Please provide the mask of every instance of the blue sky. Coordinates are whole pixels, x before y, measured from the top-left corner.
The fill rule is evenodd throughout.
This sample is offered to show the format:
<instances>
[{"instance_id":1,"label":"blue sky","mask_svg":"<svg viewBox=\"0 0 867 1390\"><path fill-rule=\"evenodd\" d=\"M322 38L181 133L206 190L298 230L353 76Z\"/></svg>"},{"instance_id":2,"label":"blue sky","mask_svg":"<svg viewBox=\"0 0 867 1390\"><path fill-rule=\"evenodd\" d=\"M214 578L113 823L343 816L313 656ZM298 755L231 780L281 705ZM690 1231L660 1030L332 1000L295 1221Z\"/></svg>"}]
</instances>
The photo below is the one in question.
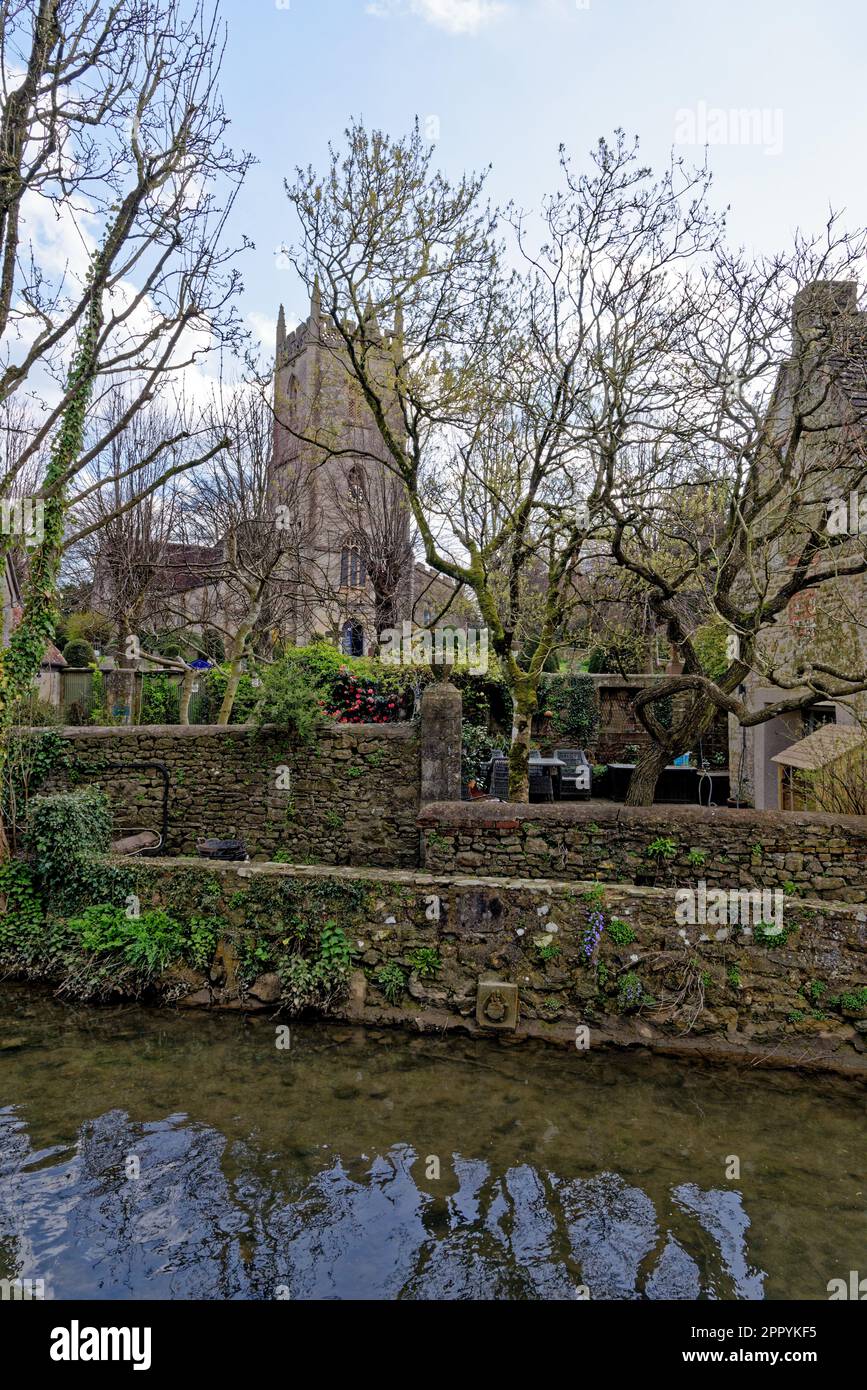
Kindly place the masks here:
<instances>
[{"instance_id":1,"label":"blue sky","mask_svg":"<svg viewBox=\"0 0 867 1390\"><path fill-rule=\"evenodd\" d=\"M408 128L414 116L438 119L437 159L450 174L492 163L492 198L532 206L556 180L558 146L563 141L581 163L592 145L619 125L641 137L644 158L654 164L667 159L675 139L696 138L700 145L678 151L696 159L707 136L719 202L730 204L733 239L764 251L789 244L794 227L819 228L830 205L846 209L850 225L867 223L867 104L864 100L867 9L861 0L733 0L709 6L698 0L577 0L253 0L223 0L229 35L223 85L236 143L258 157L234 220L257 244L244 260L245 313L268 342L281 300L291 320L303 316L307 308L292 272L278 267L276 252L295 233L282 182L299 163L322 167L327 149L353 115L395 134ZM754 113L748 120L728 116L732 110Z\"/></svg>"}]
</instances>

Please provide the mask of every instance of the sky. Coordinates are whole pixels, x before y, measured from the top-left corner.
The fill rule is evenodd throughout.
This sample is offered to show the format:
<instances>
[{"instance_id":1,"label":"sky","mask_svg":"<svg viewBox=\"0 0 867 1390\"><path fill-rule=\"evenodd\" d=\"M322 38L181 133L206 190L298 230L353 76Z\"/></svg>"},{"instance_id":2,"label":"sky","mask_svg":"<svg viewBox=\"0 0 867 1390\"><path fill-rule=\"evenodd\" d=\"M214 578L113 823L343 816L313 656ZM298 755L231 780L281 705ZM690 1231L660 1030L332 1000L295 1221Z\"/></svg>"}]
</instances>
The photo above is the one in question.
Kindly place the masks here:
<instances>
[{"instance_id":1,"label":"sky","mask_svg":"<svg viewBox=\"0 0 867 1390\"><path fill-rule=\"evenodd\" d=\"M243 258L244 314L271 354L278 305L283 301L290 324L307 315L306 297L279 251L296 233L283 185L298 164L324 168L329 140L338 142L352 116L395 135L408 131L416 114L436 144L436 159L448 175L492 165L489 187L493 200L532 208L556 183L559 146L565 144L579 168L588 166L587 151L618 126L640 138L643 157L655 167L668 161L671 151L701 161L705 142L715 177L715 199L728 206L732 240L761 252L789 246L795 229L819 230L833 205L852 227L867 224L867 103L864 99L867 9L862 0L734 0L711 5L696 0L381 0L222 0L229 35L222 84L234 143L258 157L235 211L233 229L256 244Z\"/></svg>"}]
</instances>

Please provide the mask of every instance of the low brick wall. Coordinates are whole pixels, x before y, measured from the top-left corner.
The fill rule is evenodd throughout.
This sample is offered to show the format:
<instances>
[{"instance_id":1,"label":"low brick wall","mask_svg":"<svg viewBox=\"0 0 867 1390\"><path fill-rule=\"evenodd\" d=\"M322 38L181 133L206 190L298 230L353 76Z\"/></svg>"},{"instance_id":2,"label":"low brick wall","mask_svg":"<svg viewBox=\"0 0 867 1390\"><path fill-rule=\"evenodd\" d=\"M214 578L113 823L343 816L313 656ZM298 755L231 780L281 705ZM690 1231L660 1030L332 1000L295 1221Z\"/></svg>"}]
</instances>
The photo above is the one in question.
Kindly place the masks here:
<instances>
[{"instance_id":1,"label":"low brick wall","mask_svg":"<svg viewBox=\"0 0 867 1390\"><path fill-rule=\"evenodd\" d=\"M418 864L419 752L417 730L411 725L331 725L327 726L309 748L285 731L244 726L145 726L102 729L70 728L61 730L72 752L72 767L63 778L53 778L49 789L98 781L111 798L115 827L161 827L162 781L157 771L108 772L104 765L159 761L166 764L170 775L168 853L194 854L198 839L242 837L253 858L268 859L281 850L298 862L414 866Z\"/></svg>"},{"instance_id":2,"label":"low brick wall","mask_svg":"<svg viewBox=\"0 0 867 1390\"><path fill-rule=\"evenodd\" d=\"M856 992L867 986L867 909L852 904L786 903L785 934L776 945L762 940L747 926L724 931L677 925L672 890L568 882L410 872L138 860L135 889L145 906L161 906L182 916L207 898L209 912L224 920L224 935L209 973L176 973L166 984L181 1006L259 1009L281 1006L281 963L294 948L285 923L303 924L304 949L316 949L319 929L334 919L343 927L354 953L351 991L332 1011L357 1023L396 1023L424 1031L458 1029L516 1040L536 1036L574 1048L578 1024L590 1027L590 1045L607 1042L775 1065L817 1066L867 1075L867 1005ZM493 979L518 989L517 1028L479 1017L479 983ZM387 999L381 970L398 971L396 995ZM256 964L244 971L250 941L257 945Z\"/></svg>"},{"instance_id":3,"label":"low brick wall","mask_svg":"<svg viewBox=\"0 0 867 1390\"><path fill-rule=\"evenodd\" d=\"M791 888L801 895L851 903L867 903L867 818L672 806L632 808L590 802L529 805L481 802L456 804L442 803L425 806L418 820L425 840L424 866L434 872L465 872L536 877L565 876L642 885L706 883L721 887Z\"/></svg>"}]
</instances>

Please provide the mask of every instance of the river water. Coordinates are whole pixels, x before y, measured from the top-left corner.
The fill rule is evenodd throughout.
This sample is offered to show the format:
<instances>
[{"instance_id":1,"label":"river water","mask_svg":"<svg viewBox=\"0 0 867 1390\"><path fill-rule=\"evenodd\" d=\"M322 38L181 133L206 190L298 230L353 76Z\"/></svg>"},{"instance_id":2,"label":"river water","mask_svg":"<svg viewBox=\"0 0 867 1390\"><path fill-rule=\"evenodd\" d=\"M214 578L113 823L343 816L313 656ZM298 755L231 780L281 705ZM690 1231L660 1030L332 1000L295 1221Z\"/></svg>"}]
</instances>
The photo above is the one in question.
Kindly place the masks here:
<instances>
[{"instance_id":1,"label":"river water","mask_svg":"<svg viewBox=\"0 0 867 1390\"><path fill-rule=\"evenodd\" d=\"M827 1281L867 1267L864 1091L827 1080L690 1065L639 1055L573 1053L305 1024L278 1035L274 1021L63 1005L42 994L3 985L0 989L0 1279L42 1280L46 1297L258 1299L442 1299L827 1298Z\"/></svg>"}]
</instances>

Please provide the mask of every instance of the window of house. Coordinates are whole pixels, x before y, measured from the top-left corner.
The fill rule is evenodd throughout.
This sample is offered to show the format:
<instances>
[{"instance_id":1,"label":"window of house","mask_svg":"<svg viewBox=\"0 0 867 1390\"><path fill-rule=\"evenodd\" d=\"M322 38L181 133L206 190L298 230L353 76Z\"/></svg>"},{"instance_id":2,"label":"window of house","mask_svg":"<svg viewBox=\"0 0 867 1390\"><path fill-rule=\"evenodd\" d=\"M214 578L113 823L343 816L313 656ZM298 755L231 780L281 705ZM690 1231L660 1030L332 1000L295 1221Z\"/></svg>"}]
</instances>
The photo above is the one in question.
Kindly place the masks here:
<instances>
[{"instance_id":1,"label":"window of house","mask_svg":"<svg viewBox=\"0 0 867 1390\"><path fill-rule=\"evenodd\" d=\"M347 477L348 493L351 501L356 502L363 500L364 494L363 480L361 472L357 466L353 465L349 470Z\"/></svg>"},{"instance_id":2,"label":"window of house","mask_svg":"<svg viewBox=\"0 0 867 1390\"><path fill-rule=\"evenodd\" d=\"M821 705L808 708L802 711L803 731L803 736L807 736L824 725L830 723L836 723L836 708L831 705Z\"/></svg>"}]
</instances>

